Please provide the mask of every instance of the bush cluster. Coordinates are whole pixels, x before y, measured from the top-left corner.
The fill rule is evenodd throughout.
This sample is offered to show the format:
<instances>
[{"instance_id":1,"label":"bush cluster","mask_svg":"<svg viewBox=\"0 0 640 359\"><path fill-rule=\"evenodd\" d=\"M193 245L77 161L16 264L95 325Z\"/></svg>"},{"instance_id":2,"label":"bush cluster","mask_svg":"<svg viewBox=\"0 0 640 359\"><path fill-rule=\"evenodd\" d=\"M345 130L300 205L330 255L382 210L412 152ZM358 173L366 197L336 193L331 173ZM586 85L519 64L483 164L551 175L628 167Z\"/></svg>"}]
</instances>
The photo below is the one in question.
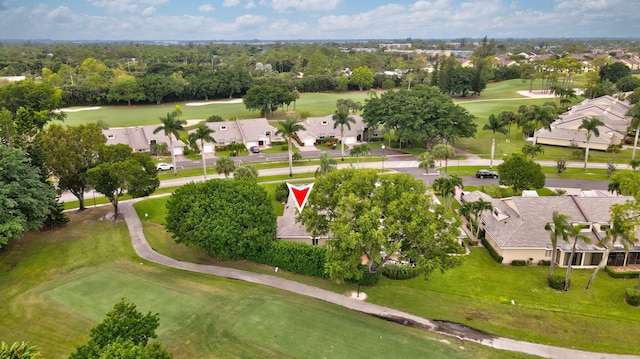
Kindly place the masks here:
<instances>
[{"instance_id":1,"label":"bush cluster","mask_svg":"<svg viewBox=\"0 0 640 359\"><path fill-rule=\"evenodd\" d=\"M548 283L551 288L558 290L562 290L564 289L565 281L565 277L561 275L552 275L552 276L548 278Z\"/></svg>"},{"instance_id":2,"label":"bush cluster","mask_svg":"<svg viewBox=\"0 0 640 359\"><path fill-rule=\"evenodd\" d=\"M253 255L249 259L255 262L272 266L295 273L324 278L328 277L325 273L324 268L326 249L325 247L313 246L303 243L292 242L277 240L272 242L266 249Z\"/></svg>"},{"instance_id":3,"label":"bush cluster","mask_svg":"<svg viewBox=\"0 0 640 359\"><path fill-rule=\"evenodd\" d=\"M390 264L386 264L388 265L383 266L381 270L381 274L390 279L397 280L401 280L410 279L416 277L418 273L412 266L404 265Z\"/></svg>"},{"instance_id":4,"label":"bush cluster","mask_svg":"<svg viewBox=\"0 0 640 359\"><path fill-rule=\"evenodd\" d=\"M275 193L275 197L276 201L283 203L287 201L289 195L289 191L288 187L285 183L281 183L276 186Z\"/></svg>"},{"instance_id":5,"label":"bush cluster","mask_svg":"<svg viewBox=\"0 0 640 359\"><path fill-rule=\"evenodd\" d=\"M481 240L483 245L488 251L492 258L498 263L502 263L503 259L503 257L499 255L491 245L487 242L486 238L482 237Z\"/></svg>"},{"instance_id":6,"label":"bush cluster","mask_svg":"<svg viewBox=\"0 0 640 359\"><path fill-rule=\"evenodd\" d=\"M605 267L605 272L609 274L609 276L613 278L624 279L633 279L637 278L640 274L640 272L617 272L613 270L608 266Z\"/></svg>"},{"instance_id":7,"label":"bush cluster","mask_svg":"<svg viewBox=\"0 0 640 359\"><path fill-rule=\"evenodd\" d=\"M367 266L360 266L360 269L362 273L362 276L360 280L353 278L348 281L354 283L358 283L364 286L371 286L376 285L379 281L381 277L380 270L375 273L369 273L368 268Z\"/></svg>"},{"instance_id":8,"label":"bush cluster","mask_svg":"<svg viewBox=\"0 0 640 359\"><path fill-rule=\"evenodd\" d=\"M550 266L551 262L550 260L539 260L538 263L539 266Z\"/></svg>"},{"instance_id":9,"label":"bush cluster","mask_svg":"<svg viewBox=\"0 0 640 359\"><path fill-rule=\"evenodd\" d=\"M640 291L636 288L628 288L626 291L626 301L629 305L636 306L640 306Z\"/></svg>"},{"instance_id":10,"label":"bush cluster","mask_svg":"<svg viewBox=\"0 0 640 359\"><path fill-rule=\"evenodd\" d=\"M525 266L527 265L527 261L525 260L512 260L511 265L514 266Z\"/></svg>"}]
</instances>

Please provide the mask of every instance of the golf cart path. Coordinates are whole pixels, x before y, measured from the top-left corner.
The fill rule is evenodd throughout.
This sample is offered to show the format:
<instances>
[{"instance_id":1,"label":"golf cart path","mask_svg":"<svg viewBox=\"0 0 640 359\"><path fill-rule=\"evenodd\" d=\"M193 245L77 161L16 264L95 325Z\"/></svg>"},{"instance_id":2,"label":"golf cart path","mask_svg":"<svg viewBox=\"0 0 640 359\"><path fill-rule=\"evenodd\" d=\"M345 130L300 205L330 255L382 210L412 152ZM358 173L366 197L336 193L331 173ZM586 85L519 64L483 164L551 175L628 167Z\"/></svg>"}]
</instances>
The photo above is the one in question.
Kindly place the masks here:
<instances>
[{"instance_id":1,"label":"golf cart path","mask_svg":"<svg viewBox=\"0 0 640 359\"><path fill-rule=\"evenodd\" d=\"M128 227L134 249L139 256L151 262L170 267L190 271L219 276L274 287L334 304L383 319L421 328L462 341L468 341L494 348L535 355L546 358L567 359L623 359L640 358L636 356L587 352L497 337L456 324L430 320L390 308L361 301L347 296L297 282L269 275L254 273L230 268L205 265L179 261L161 254L152 249L146 240L141 222L133 206L136 200L120 202L120 210Z\"/></svg>"}]
</instances>

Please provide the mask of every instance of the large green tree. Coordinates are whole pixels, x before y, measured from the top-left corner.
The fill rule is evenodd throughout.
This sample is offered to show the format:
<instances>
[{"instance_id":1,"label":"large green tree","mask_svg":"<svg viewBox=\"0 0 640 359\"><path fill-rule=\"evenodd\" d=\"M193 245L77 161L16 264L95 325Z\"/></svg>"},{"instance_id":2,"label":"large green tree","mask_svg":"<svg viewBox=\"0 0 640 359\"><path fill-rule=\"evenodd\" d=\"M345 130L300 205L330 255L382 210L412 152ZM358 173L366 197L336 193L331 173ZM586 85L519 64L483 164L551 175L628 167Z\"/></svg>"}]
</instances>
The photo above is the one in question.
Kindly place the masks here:
<instances>
[{"instance_id":1,"label":"large green tree","mask_svg":"<svg viewBox=\"0 0 640 359\"><path fill-rule=\"evenodd\" d=\"M46 129L43 135L43 142L46 149L46 162L48 170L57 179L58 188L63 191L68 191L78 198L80 211L85 209L84 194L90 188L87 177L87 171L97 164L99 146L106 144L106 139L99 127L94 124L64 127L54 123Z\"/></svg>"},{"instance_id":2,"label":"large green tree","mask_svg":"<svg viewBox=\"0 0 640 359\"><path fill-rule=\"evenodd\" d=\"M360 91L371 88L374 82L374 78L372 70L366 66L362 66L355 68L351 74L350 79L350 85L357 86Z\"/></svg>"},{"instance_id":3,"label":"large green tree","mask_svg":"<svg viewBox=\"0 0 640 359\"><path fill-rule=\"evenodd\" d=\"M283 121L278 121L276 128L277 128L276 135L280 135L287 140L288 147L289 167L290 171L289 176L292 177L293 175L292 170L293 156L292 147L292 143L294 136L297 136L297 132L307 129L299 122L293 118L287 118Z\"/></svg>"},{"instance_id":4,"label":"large green tree","mask_svg":"<svg viewBox=\"0 0 640 359\"><path fill-rule=\"evenodd\" d=\"M364 106L363 117L369 128L377 128L381 125L394 130L396 138L401 142L411 142L418 145L425 145L429 149L435 144L443 141L449 143L455 142L458 138L474 137L477 125L473 121L475 117L462 107L454 104L450 97L441 93L438 88L419 85L410 90L388 91L380 96L367 99Z\"/></svg>"},{"instance_id":5,"label":"large green tree","mask_svg":"<svg viewBox=\"0 0 640 359\"><path fill-rule=\"evenodd\" d=\"M172 357L158 342L150 340L157 337L156 330L159 326L159 315L148 313L146 315L138 311L135 304L129 303L123 298L106 315L104 320L90 330L88 342L78 347L70 357L72 359L99 358L132 359L168 359Z\"/></svg>"},{"instance_id":6,"label":"large green tree","mask_svg":"<svg viewBox=\"0 0 640 359\"><path fill-rule=\"evenodd\" d=\"M520 154L513 154L507 157L502 164L498 165L497 169L500 177L499 182L500 184L510 186L516 193L526 189L538 189L544 187L545 181L545 176L540 165L532 160Z\"/></svg>"},{"instance_id":7,"label":"large green tree","mask_svg":"<svg viewBox=\"0 0 640 359\"><path fill-rule=\"evenodd\" d=\"M140 83L136 78L132 77L126 77L121 79L120 79L114 83L109 87L109 91L107 97L108 100L117 102L120 101L126 101L128 106L131 106L132 101L142 101L146 99L144 91Z\"/></svg>"},{"instance_id":8,"label":"large green tree","mask_svg":"<svg viewBox=\"0 0 640 359\"><path fill-rule=\"evenodd\" d=\"M166 227L176 242L199 246L207 250L212 256L222 259L236 259L247 258L264 249L275 236L276 221L269 196L266 191L252 180L239 180L213 179L206 182L188 184L177 189L169 199L167 205Z\"/></svg>"},{"instance_id":9,"label":"large green tree","mask_svg":"<svg viewBox=\"0 0 640 359\"><path fill-rule=\"evenodd\" d=\"M267 116L278 109L281 106L288 105L295 100L295 97L289 89L284 85L278 84L274 82L268 82L262 85L257 85L248 90L243 99L244 105L249 111L259 110L262 116Z\"/></svg>"},{"instance_id":10,"label":"large green tree","mask_svg":"<svg viewBox=\"0 0 640 359\"><path fill-rule=\"evenodd\" d=\"M609 191L614 192L620 195L631 196L635 197L640 202L640 171L634 170L616 170L612 176L611 184L610 182L609 187Z\"/></svg>"},{"instance_id":11,"label":"large green tree","mask_svg":"<svg viewBox=\"0 0 640 359\"><path fill-rule=\"evenodd\" d=\"M363 272L359 269L363 255L367 258L367 266L370 273L375 273L394 256L415 263L415 269L426 276L437 270L444 271L459 262L459 258L450 254L461 250L456 241L460 221L443 207L434 203L424 184L407 174L380 175L376 170L343 169L331 172L317 179L304 209L298 218L315 237L330 234L325 269L332 280L342 281L360 277Z\"/></svg>"},{"instance_id":12,"label":"large green tree","mask_svg":"<svg viewBox=\"0 0 640 359\"><path fill-rule=\"evenodd\" d=\"M134 198L147 196L154 192L159 186L159 182L155 165L150 155L145 153L132 153L129 147L128 154L124 154L121 148L128 148L128 146L122 145L116 145L112 146L103 146L100 150L99 158L105 161L87 171L88 183L98 192L107 197L114 208L114 222L118 217L118 211L119 199L125 192Z\"/></svg>"},{"instance_id":13,"label":"large green tree","mask_svg":"<svg viewBox=\"0 0 640 359\"><path fill-rule=\"evenodd\" d=\"M12 148L0 144L0 209L0 249L10 240L21 238L28 230L37 230L42 228L47 218L55 210L56 196L54 188L41 180L40 170L32 165L26 153L20 149Z\"/></svg>"}]
</instances>

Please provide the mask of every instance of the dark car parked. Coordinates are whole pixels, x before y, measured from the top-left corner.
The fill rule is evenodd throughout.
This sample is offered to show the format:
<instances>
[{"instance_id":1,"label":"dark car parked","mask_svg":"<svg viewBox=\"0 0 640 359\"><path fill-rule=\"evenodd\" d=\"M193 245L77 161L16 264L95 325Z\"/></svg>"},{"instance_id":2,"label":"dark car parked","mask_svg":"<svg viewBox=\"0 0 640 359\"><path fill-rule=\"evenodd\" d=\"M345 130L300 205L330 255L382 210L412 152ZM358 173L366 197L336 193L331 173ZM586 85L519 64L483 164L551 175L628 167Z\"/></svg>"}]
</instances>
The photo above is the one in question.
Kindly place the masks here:
<instances>
[{"instance_id":1,"label":"dark car parked","mask_svg":"<svg viewBox=\"0 0 640 359\"><path fill-rule=\"evenodd\" d=\"M253 146L251 147L250 148L250 152L253 153L260 153L260 148L257 146Z\"/></svg>"},{"instance_id":2,"label":"dark car parked","mask_svg":"<svg viewBox=\"0 0 640 359\"><path fill-rule=\"evenodd\" d=\"M486 170L480 170L476 172L476 178L482 178L480 179L488 178L492 178L496 179L499 177L498 173L492 171Z\"/></svg>"}]
</instances>

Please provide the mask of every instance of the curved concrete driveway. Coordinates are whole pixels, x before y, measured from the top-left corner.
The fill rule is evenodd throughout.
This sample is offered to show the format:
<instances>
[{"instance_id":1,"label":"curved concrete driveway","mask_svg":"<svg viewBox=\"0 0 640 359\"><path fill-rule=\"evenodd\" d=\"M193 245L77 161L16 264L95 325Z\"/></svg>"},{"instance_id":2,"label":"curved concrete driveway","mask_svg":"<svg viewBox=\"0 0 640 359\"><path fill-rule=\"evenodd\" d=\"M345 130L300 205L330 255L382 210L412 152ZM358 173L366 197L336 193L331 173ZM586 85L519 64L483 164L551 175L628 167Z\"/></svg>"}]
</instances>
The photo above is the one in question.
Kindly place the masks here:
<instances>
[{"instance_id":1,"label":"curved concrete driveway","mask_svg":"<svg viewBox=\"0 0 640 359\"><path fill-rule=\"evenodd\" d=\"M319 288L269 275L260 274L229 268L198 264L180 261L160 254L152 249L146 240L140 220L133 206L136 201L126 201L120 203L120 209L128 227L134 249L139 256L149 261L166 266L189 271L203 273L265 285L300 294L374 316L408 325L419 327L444 335L498 349L520 352L535 355L546 358L567 359L623 359L640 358L637 356L597 353L581 351L496 337L454 324L433 321L390 308L365 302Z\"/></svg>"}]
</instances>

